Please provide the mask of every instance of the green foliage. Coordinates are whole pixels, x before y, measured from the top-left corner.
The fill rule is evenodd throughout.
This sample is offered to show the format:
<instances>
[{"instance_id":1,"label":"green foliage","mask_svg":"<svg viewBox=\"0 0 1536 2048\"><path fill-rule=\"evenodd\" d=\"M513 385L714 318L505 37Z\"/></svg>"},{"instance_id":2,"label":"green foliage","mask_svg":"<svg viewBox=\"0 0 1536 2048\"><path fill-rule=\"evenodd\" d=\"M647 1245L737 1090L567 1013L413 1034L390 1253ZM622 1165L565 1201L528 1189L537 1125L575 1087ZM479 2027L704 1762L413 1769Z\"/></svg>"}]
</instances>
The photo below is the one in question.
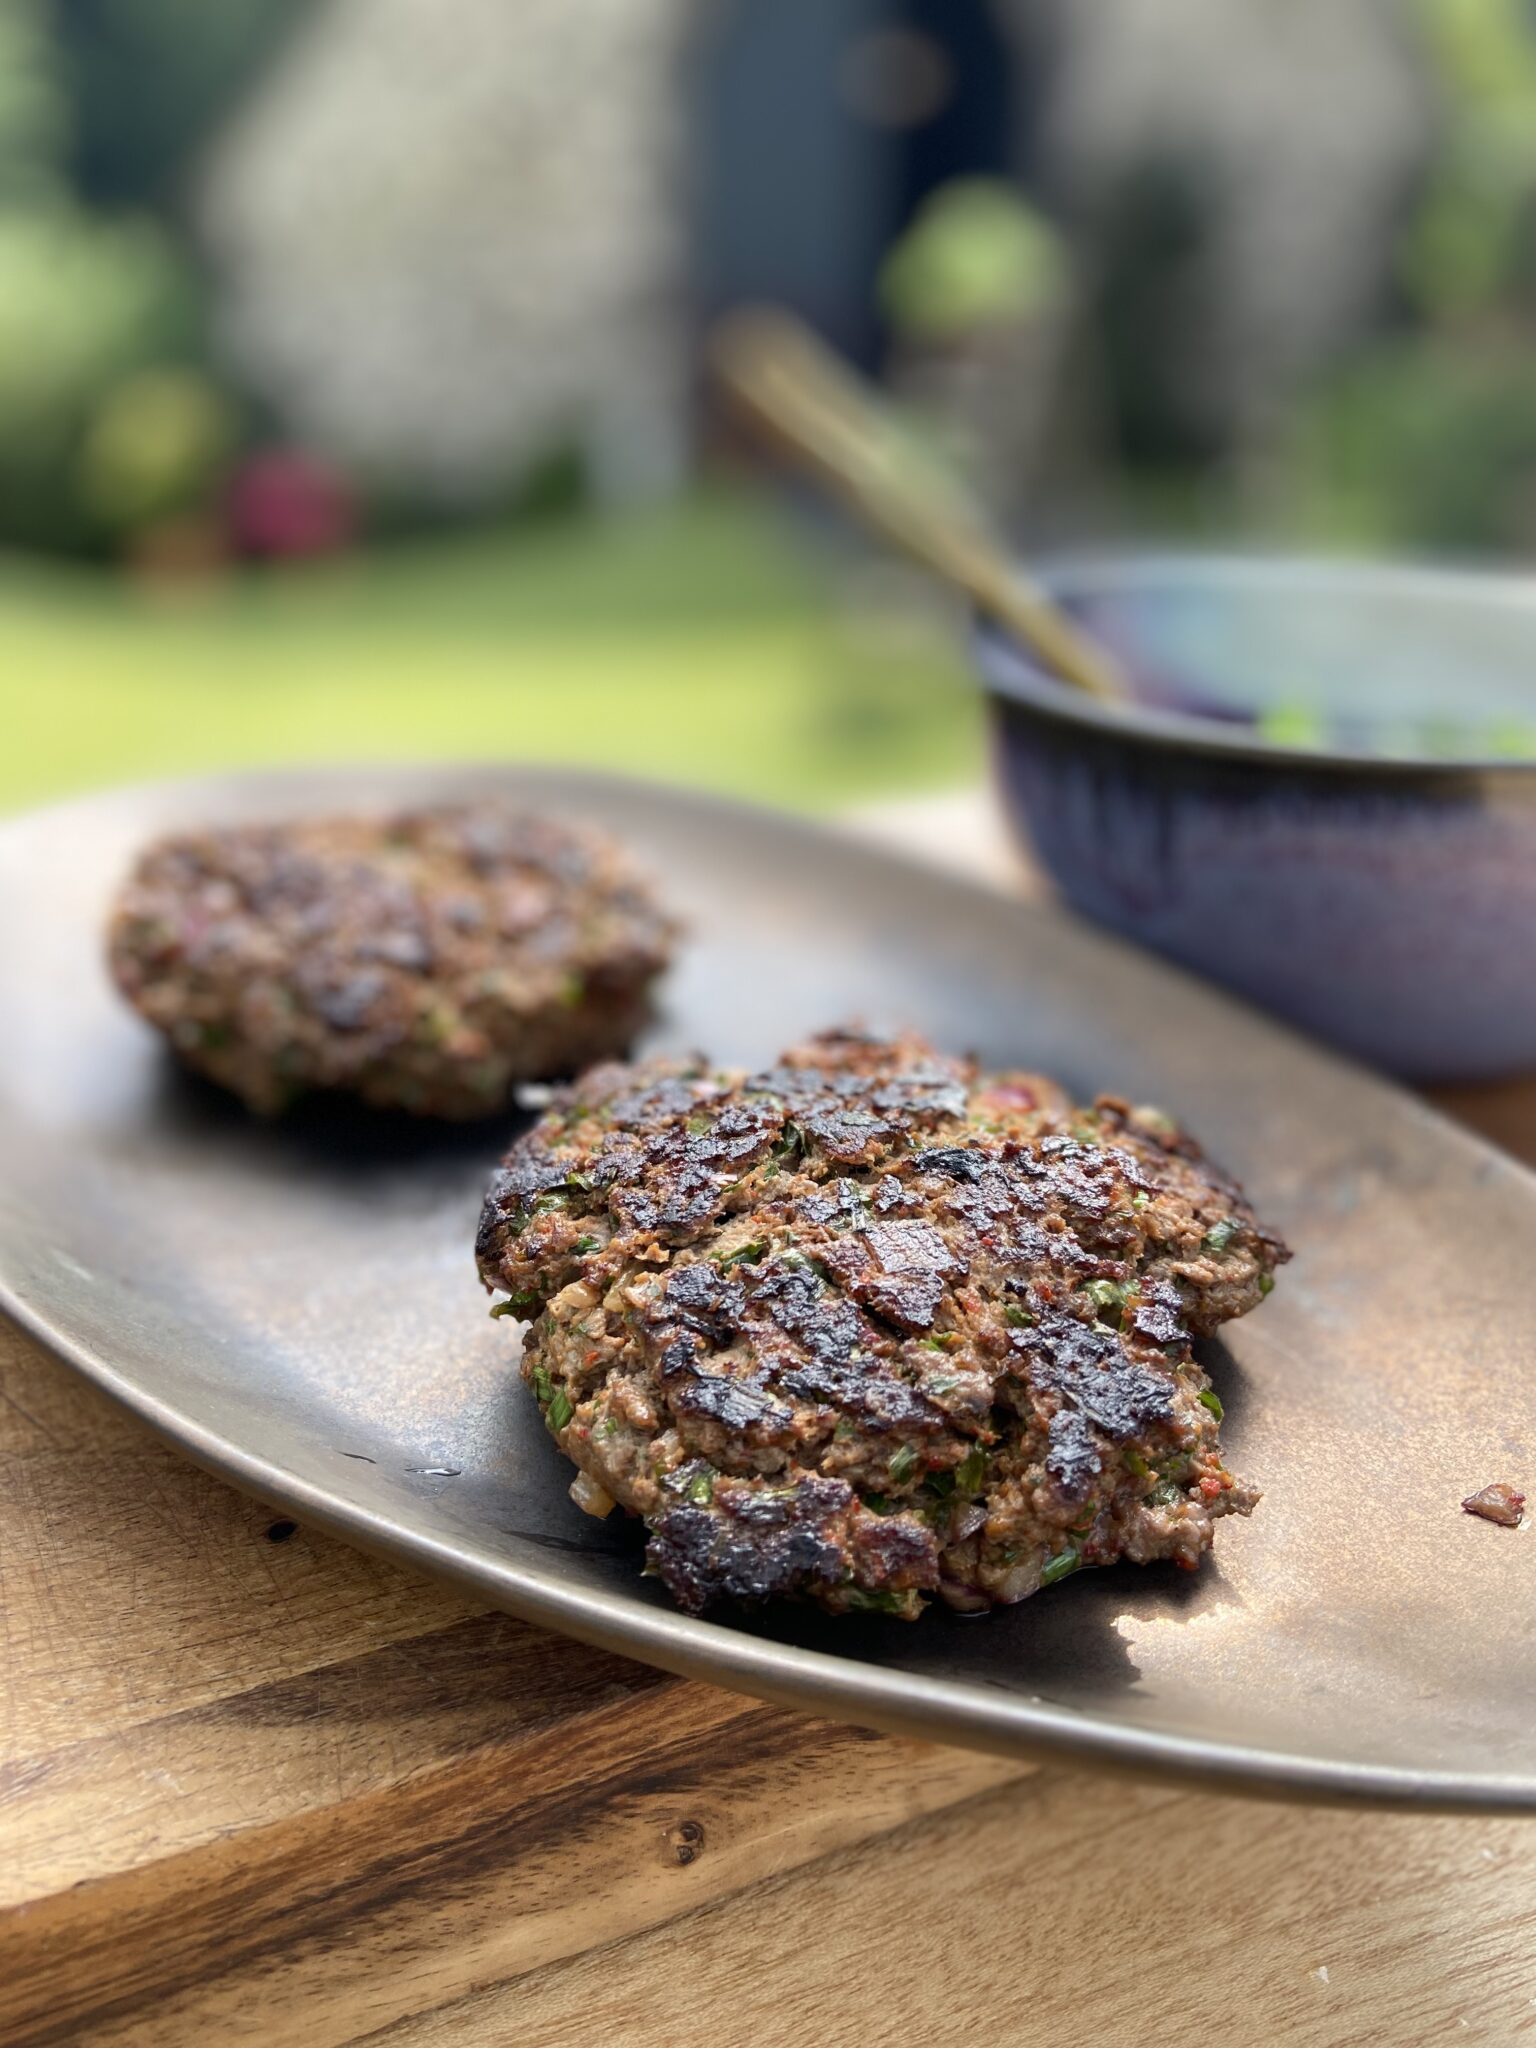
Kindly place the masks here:
<instances>
[{"instance_id":1,"label":"green foliage","mask_svg":"<svg viewBox=\"0 0 1536 2048\"><path fill-rule=\"evenodd\" d=\"M198 369L197 293L193 272L168 221L119 203L159 178L188 145L194 113L207 114L217 81L227 82L286 10L241 0L205 7L186 0L0 0L0 539L9 544L76 551L100 549L130 534L140 523L194 502L234 440L233 407ZM115 207L93 211L79 191L79 173L96 165ZM138 138L137 171L111 141L131 132Z\"/></svg>"},{"instance_id":2,"label":"green foliage","mask_svg":"<svg viewBox=\"0 0 1536 2048\"><path fill-rule=\"evenodd\" d=\"M61 81L76 116L68 169L85 198L108 205L140 204L171 199L180 173L297 21L312 8L313 0L49 0Z\"/></svg>"},{"instance_id":3,"label":"green foliage","mask_svg":"<svg viewBox=\"0 0 1536 2048\"><path fill-rule=\"evenodd\" d=\"M240 422L236 406L208 376L193 368L159 368L138 372L112 387L91 418L79 454L75 476L80 505L106 529L130 533L154 520L188 509L204 497L237 441Z\"/></svg>"},{"instance_id":4,"label":"green foliage","mask_svg":"<svg viewBox=\"0 0 1536 2048\"><path fill-rule=\"evenodd\" d=\"M0 531L8 541L42 546L87 545L100 538L96 517L76 494L77 462L99 412L120 380L144 367L173 360L186 349L191 333L191 295L187 275L168 236L147 218L100 221L61 199L43 207L0 209Z\"/></svg>"},{"instance_id":5,"label":"green foliage","mask_svg":"<svg viewBox=\"0 0 1536 2048\"><path fill-rule=\"evenodd\" d=\"M895 329L906 338L924 343L958 340L983 328L1050 310L1060 301L1065 271L1064 255L1055 232L1015 186L996 179L969 178L950 181L931 195L885 261L880 280L881 299Z\"/></svg>"},{"instance_id":6,"label":"green foliage","mask_svg":"<svg viewBox=\"0 0 1536 2048\"><path fill-rule=\"evenodd\" d=\"M1440 99L1433 162L1396 254L1409 320L1319 378L1278 435L1276 507L1289 530L1350 547L1530 552L1536 544L1536 362L1525 338L1536 303L1536 19L1525 0L1414 0L1421 42Z\"/></svg>"},{"instance_id":7,"label":"green foliage","mask_svg":"<svg viewBox=\"0 0 1536 2048\"><path fill-rule=\"evenodd\" d=\"M1286 467L1291 480L1284 509L1289 522L1330 543L1365 547L1448 550L1472 548L1528 552L1536 540L1536 358L1515 341L1459 342L1432 336L1411 338L1371 351L1348 372L1333 377L1297 414Z\"/></svg>"},{"instance_id":8,"label":"green foliage","mask_svg":"<svg viewBox=\"0 0 1536 2048\"><path fill-rule=\"evenodd\" d=\"M1416 0L1426 53L1438 77L1444 108L1436 161L1422 206L1406 231L1399 266L1413 301L1435 322L1463 317L1496 307L1512 295L1529 296L1536 274L1531 244L1536 218L1536 37L1526 0Z\"/></svg>"},{"instance_id":9,"label":"green foliage","mask_svg":"<svg viewBox=\"0 0 1536 2048\"><path fill-rule=\"evenodd\" d=\"M69 113L42 11L36 0L0 0L0 205L35 202L57 191L70 129Z\"/></svg>"}]
</instances>

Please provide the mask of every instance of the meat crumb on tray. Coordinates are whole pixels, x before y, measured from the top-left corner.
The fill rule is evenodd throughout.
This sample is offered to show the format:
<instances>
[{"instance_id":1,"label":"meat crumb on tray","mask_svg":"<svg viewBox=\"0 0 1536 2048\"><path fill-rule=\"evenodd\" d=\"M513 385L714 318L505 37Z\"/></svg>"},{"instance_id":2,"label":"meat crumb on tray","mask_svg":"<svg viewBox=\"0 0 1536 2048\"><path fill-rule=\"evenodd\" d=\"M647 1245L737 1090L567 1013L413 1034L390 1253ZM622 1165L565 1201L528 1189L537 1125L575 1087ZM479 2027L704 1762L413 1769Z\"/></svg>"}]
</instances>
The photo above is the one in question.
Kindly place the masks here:
<instances>
[{"instance_id":1,"label":"meat crumb on tray","mask_svg":"<svg viewBox=\"0 0 1536 2048\"><path fill-rule=\"evenodd\" d=\"M1465 1512L1507 1527L1518 1527L1522 1521L1526 1495L1506 1482L1495 1482L1464 1498L1462 1505Z\"/></svg>"}]
</instances>

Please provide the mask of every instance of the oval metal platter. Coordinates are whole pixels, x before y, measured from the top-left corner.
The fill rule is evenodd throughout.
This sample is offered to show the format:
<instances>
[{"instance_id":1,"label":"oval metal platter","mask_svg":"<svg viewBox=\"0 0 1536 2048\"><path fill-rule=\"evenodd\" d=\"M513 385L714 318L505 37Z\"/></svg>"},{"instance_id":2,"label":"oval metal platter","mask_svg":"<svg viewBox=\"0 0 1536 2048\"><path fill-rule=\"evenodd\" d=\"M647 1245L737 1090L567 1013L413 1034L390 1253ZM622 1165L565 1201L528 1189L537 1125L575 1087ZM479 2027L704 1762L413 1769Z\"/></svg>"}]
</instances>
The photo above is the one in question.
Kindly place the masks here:
<instances>
[{"instance_id":1,"label":"oval metal platter","mask_svg":"<svg viewBox=\"0 0 1536 2048\"><path fill-rule=\"evenodd\" d=\"M1536 1478L1536 1178L1406 1096L1169 969L1080 925L793 820L692 795L561 772L476 767L268 775L122 791L10 821L0 834L0 1301L59 1354L202 1464L300 1517L440 1575L530 1620L671 1669L815 1712L947 1742L1171 1774L1268 1794L1493 1809L1536 1809L1536 1548L1530 1530L1508 1531L1461 1513L1460 1497L1491 1480ZM918 1625L792 1609L691 1620L643 1576L636 1525L586 1518L567 1497L569 1475L514 1369L515 1329L488 1317L469 1251L482 1188L516 1121L442 1130L318 1101L271 1125L181 1074L109 987L99 937L110 894L140 842L170 827L313 810L434 801L490 790L603 824L635 845L687 919L691 938L665 988L650 1044L751 1064L831 1020L916 1024L947 1046L1167 1107L1236 1173L1297 1253L1269 1302L1205 1352L1226 1406L1229 1460L1266 1495L1250 1521L1221 1524L1215 1558L1196 1576L1161 1567L1085 1573L1012 1609L977 1619L931 1610Z\"/></svg>"}]
</instances>

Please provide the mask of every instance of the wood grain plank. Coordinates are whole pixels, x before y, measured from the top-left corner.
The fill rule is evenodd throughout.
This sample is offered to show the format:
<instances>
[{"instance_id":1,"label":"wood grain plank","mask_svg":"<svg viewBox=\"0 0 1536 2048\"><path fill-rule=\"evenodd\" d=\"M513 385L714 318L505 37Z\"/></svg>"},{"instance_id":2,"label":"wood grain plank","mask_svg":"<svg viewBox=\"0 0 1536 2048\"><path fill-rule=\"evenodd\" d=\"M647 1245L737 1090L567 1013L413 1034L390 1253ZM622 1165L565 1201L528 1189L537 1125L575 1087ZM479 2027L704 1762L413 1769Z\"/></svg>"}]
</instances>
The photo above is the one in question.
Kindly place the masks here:
<instances>
[{"instance_id":1,"label":"wood grain plank","mask_svg":"<svg viewBox=\"0 0 1536 2048\"><path fill-rule=\"evenodd\" d=\"M636 1696L528 1732L525 1739L350 1798L343 1806L253 1828L108 1880L89 1881L0 1918L0 2036L10 2048L83 2041L135 2048L303 2036L307 2048L322 2048L645 1926L1019 1774L1019 1766L811 1721L697 1686L665 1681Z\"/></svg>"},{"instance_id":2,"label":"wood grain plank","mask_svg":"<svg viewBox=\"0 0 1536 2048\"><path fill-rule=\"evenodd\" d=\"M573 1714L625 1701L652 1687L676 1685L660 1673L492 1613L336 1663L0 1767L1 1909L35 1901L109 1874L118 1877L258 1827L335 1811L366 1795L407 1785L420 1775L477 1756L499 1753L510 1771L528 1735L555 1727Z\"/></svg>"},{"instance_id":3,"label":"wood grain plank","mask_svg":"<svg viewBox=\"0 0 1536 2048\"><path fill-rule=\"evenodd\" d=\"M461 1621L476 1605L414 1574L307 1530L302 1541L269 1542L274 1513L191 1466L9 1324L0 1324L0 1768L70 1743L117 1731Z\"/></svg>"},{"instance_id":4,"label":"wood grain plank","mask_svg":"<svg viewBox=\"0 0 1536 2048\"><path fill-rule=\"evenodd\" d=\"M1536 1835L1527 1824L1268 1807L1052 1770L749 1890L707 1909L366 2037L370 2048L591 2048L670 2048L677 2040L750 2040L755 2048L863 2048L893 2038L937 2048L1060 2048L1060 2043L1228 2040L1306 2048L1425 2048L1463 2041L1501 2048L1536 2036Z\"/></svg>"},{"instance_id":5,"label":"wood grain plank","mask_svg":"<svg viewBox=\"0 0 1536 2048\"><path fill-rule=\"evenodd\" d=\"M303 2036L320 2048L641 1927L1018 1775L1020 1767L818 1724L663 1675L465 1605L443 1589L302 1529L270 1543L273 1514L189 1466L15 1331L0 1327L0 1587L7 1647L0 1678L0 2038L11 2048L47 2042L182 2043Z\"/></svg>"}]
</instances>

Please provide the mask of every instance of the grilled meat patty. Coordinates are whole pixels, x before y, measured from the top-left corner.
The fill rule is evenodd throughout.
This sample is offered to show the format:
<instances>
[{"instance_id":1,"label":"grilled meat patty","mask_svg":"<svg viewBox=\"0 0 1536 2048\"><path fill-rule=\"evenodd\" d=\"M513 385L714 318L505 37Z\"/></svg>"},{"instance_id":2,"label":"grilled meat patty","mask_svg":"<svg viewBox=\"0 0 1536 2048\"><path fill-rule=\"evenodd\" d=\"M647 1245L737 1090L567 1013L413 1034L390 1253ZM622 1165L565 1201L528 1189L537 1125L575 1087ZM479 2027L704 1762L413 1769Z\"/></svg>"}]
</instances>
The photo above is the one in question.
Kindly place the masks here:
<instances>
[{"instance_id":1,"label":"grilled meat patty","mask_svg":"<svg viewBox=\"0 0 1536 2048\"><path fill-rule=\"evenodd\" d=\"M581 1470L572 1495L597 1514L619 1503L647 1521L650 1565L689 1611L723 1597L809 1596L834 1612L870 1608L912 1618L932 1591L963 1610L1016 1601L1084 1566L1168 1558L1193 1569L1223 1514L1248 1513L1258 1495L1225 1469L1217 1436L1221 1410L1189 1342L1258 1303L1287 1252L1185 1135L1160 1115L1106 1096L1086 1110L1033 1074L984 1075L913 1036L884 1040L845 1031L814 1039L751 1078L688 1061L605 1066L581 1078L511 1150L486 1196L476 1251L484 1284L508 1297L492 1311L533 1319L521 1364L556 1441Z\"/></svg>"},{"instance_id":2,"label":"grilled meat patty","mask_svg":"<svg viewBox=\"0 0 1536 2048\"><path fill-rule=\"evenodd\" d=\"M146 850L118 900L109 934L109 960L119 988L185 1060L261 1112L275 1112L309 1089L349 1090L370 1103L445 1118L475 1117L504 1107L519 1080L566 1074L626 1051L645 1015L649 985L668 961L674 930L620 847L598 832L536 817L491 800L379 818L341 817L213 830L166 839Z\"/></svg>"}]
</instances>

